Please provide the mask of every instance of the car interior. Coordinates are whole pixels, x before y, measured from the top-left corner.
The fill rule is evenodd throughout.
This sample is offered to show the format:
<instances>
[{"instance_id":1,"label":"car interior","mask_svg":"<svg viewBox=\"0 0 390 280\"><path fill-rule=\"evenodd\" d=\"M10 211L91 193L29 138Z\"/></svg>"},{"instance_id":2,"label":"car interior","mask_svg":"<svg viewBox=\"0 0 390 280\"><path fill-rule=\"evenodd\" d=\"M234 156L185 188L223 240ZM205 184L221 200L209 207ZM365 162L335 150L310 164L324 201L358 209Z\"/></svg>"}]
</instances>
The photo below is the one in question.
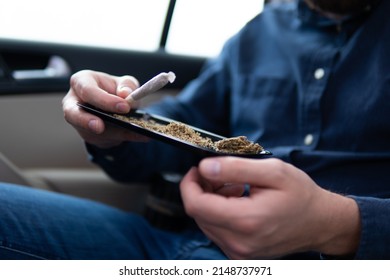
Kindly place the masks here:
<instances>
[{"instance_id":1,"label":"car interior","mask_svg":"<svg viewBox=\"0 0 390 280\"><path fill-rule=\"evenodd\" d=\"M69 89L69 80L72 74L82 69L91 69L117 75L134 75L141 84L160 72L171 71L178 73L176 81L158 92L144 99L141 106L145 106L166 95L175 95L191 80L197 76L207 57L169 53L165 49L175 4L180 1L169 1L158 47L153 51L148 51L43 41L18 38L0 38L0 126L1 130L0 151L0 181L22 185L100 201L127 211L143 212L149 186L140 184L126 184L113 181L98 167L89 161L83 142L74 129L64 120L61 104L62 99Z\"/></svg>"},{"instance_id":2,"label":"car interior","mask_svg":"<svg viewBox=\"0 0 390 280\"><path fill-rule=\"evenodd\" d=\"M69 88L69 77L73 73L83 69L94 69L118 75L132 73L139 78L141 83L157 73L170 69L176 73L182 73L178 81L155 94L142 100L144 106L168 94L176 94L185 83L196 76L203 62L202 58L191 58L159 53L153 55L130 51L102 50L84 47L84 49L60 45L39 44L15 41L1 41L2 70L0 111L3 116L0 120L2 134L0 146L1 156L1 180L99 200L129 210L139 210L141 206L136 205L140 200L138 196L145 192L145 186L129 186L117 183L108 178L100 169L89 162L83 143L75 130L64 120L61 105L61 101ZM52 76L46 74L50 69L50 62L54 57L65 65L66 70ZM138 197L132 204L127 200L132 197ZM18 77L21 72L23 77ZM21 48L21 44L27 49Z\"/></svg>"}]
</instances>

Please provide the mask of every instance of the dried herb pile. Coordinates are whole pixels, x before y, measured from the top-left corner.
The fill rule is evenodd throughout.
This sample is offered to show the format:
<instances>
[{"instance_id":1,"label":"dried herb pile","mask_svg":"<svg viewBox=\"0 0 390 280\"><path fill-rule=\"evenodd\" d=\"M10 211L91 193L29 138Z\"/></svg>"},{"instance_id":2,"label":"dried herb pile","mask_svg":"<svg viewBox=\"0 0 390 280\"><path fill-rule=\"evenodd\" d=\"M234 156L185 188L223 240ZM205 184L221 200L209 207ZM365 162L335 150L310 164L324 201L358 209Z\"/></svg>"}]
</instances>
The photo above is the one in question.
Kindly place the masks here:
<instances>
[{"instance_id":1,"label":"dried herb pile","mask_svg":"<svg viewBox=\"0 0 390 280\"><path fill-rule=\"evenodd\" d=\"M115 114L114 115L117 119L137 125L146 129L152 130L164 134L169 135L190 143L224 153L237 154L257 154L263 151L263 147L256 143L251 142L245 136L241 136L223 139L223 140L213 142L210 138L204 137L198 132L187 125L179 122L172 122L166 125L161 124L149 119L141 119Z\"/></svg>"}]
</instances>

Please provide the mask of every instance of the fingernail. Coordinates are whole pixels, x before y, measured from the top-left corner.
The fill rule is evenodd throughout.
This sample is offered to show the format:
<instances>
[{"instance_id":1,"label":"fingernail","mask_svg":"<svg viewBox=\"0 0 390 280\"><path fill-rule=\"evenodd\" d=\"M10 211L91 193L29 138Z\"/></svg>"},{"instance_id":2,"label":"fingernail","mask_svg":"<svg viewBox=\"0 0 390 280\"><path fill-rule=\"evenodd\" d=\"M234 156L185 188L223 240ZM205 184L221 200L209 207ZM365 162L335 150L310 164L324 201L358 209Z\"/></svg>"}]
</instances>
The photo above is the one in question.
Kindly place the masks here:
<instances>
[{"instance_id":1,"label":"fingernail","mask_svg":"<svg viewBox=\"0 0 390 280\"><path fill-rule=\"evenodd\" d=\"M116 109L118 113L127 113L129 110L129 105L125 103L124 103L120 102L122 103L117 103L116 105Z\"/></svg>"},{"instance_id":2,"label":"fingernail","mask_svg":"<svg viewBox=\"0 0 390 280\"><path fill-rule=\"evenodd\" d=\"M88 124L88 127L96 133L98 132L98 124L97 120L90 120Z\"/></svg>"},{"instance_id":3,"label":"fingernail","mask_svg":"<svg viewBox=\"0 0 390 280\"><path fill-rule=\"evenodd\" d=\"M128 94L132 93L133 90L129 87L125 86L123 86L119 88L120 93L121 92L125 92L128 96Z\"/></svg>"},{"instance_id":4,"label":"fingernail","mask_svg":"<svg viewBox=\"0 0 390 280\"><path fill-rule=\"evenodd\" d=\"M221 170L221 165L219 161L215 160L207 159L202 162L202 169L206 175L214 177L219 175Z\"/></svg>"}]
</instances>

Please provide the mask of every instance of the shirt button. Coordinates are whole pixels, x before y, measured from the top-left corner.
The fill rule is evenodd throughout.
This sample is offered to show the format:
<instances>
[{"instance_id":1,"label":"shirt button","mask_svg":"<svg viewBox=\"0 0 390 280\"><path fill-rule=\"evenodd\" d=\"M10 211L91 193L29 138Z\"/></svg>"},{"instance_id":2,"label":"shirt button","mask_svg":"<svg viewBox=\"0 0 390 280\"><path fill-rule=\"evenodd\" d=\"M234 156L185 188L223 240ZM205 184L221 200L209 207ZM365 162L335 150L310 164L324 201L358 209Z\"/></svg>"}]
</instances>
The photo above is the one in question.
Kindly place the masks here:
<instances>
[{"instance_id":1,"label":"shirt button","mask_svg":"<svg viewBox=\"0 0 390 280\"><path fill-rule=\"evenodd\" d=\"M319 80L323 78L325 75L325 70L323 68L319 68L315 70L314 75L315 79Z\"/></svg>"},{"instance_id":2,"label":"shirt button","mask_svg":"<svg viewBox=\"0 0 390 280\"><path fill-rule=\"evenodd\" d=\"M308 146L312 144L314 139L314 136L311 134L307 134L304 139L304 144Z\"/></svg>"},{"instance_id":3,"label":"shirt button","mask_svg":"<svg viewBox=\"0 0 390 280\"><path fill-rule=\"evenodd\" d=\"M106 155L104 158L108 161L113 162L115 160L113 156L109 155Z\"/></svg>"}]
</instances>

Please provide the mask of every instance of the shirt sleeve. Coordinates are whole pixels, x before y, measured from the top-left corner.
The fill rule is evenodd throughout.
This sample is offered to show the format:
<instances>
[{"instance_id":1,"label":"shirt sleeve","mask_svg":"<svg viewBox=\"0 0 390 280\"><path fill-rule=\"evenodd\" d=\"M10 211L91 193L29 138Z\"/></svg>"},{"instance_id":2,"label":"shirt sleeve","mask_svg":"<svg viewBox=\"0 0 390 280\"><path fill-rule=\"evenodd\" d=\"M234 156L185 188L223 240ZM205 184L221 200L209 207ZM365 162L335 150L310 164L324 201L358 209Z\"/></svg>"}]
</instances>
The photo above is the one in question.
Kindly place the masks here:
<instances>
[{"instance_id":1,"label":"shirt sleeve","mask_svg":"<svg viewBox=\"0 0 390 280\"><path fill-rule=\"evenodd\" d=\"M360 244L357 252L355 256L356 259L390 259L390 199L386 199L367 197L350 196L357 202L359 208L361 219L361 231Z\"/></svg>"}]
</instances>

